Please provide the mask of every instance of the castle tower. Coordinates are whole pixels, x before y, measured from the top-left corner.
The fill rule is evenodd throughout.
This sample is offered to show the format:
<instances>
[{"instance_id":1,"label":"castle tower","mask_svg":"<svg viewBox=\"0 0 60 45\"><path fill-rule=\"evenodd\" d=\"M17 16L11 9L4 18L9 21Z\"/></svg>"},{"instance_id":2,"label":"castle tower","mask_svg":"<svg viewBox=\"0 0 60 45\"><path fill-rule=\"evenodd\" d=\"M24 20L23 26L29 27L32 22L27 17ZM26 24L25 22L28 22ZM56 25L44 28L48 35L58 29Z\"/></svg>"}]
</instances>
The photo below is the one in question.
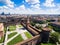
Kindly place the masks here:
<instances>
[{"instance_id":1,"label":"castle tower","mask_svg":"<svg viewBox=\"0 0 60 45\"><path fill-rule=\"evenodd\" d=\"M27 28L30 24L29 17L27 17L26 27L27 25Z\"/></svg>"},{"instance_id":2,"label":"castle tower","mask_svg":"<svg viewBox=\"0 0 60 45\"><path fill-rule=\"evenodd\" d=\"M41 36L41 42L43 43L47 43L49 39L49 34L51 29L46 27L42 29Z\"/></svg>"}]
</instances>

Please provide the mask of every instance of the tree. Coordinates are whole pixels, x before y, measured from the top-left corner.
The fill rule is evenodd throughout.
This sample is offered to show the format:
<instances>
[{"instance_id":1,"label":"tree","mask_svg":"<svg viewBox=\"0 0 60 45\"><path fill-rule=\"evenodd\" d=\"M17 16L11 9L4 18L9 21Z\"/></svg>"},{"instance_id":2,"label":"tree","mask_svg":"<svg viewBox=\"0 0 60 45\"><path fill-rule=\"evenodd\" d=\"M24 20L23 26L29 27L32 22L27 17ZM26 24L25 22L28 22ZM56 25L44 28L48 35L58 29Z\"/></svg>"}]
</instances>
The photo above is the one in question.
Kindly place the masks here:
<instances>
[{"instance_id":1,"label":"tree","mask_svg":"<svg viewBox=\"0 0 60 45\"><path fill-rule=\"evenodd\" d=\"M57 32L52 33L50 34L52 42L57 43L55 42L59 42L59 33Z\"/></svg>"},{"instance_id":2,"label":"tree","mask_svg":"<svg viewBox=\"0 0 60 45\"><path fill-rule=\"evenodd\" d=\"M47 22L45 21L39 21L39 24L45 24Z\"/></svg>"},{"instance_id":3,"label":"tree","mask_svg":"<svg viewBox=\"0 0 60 45\"><path fill-rule=\"evenodd\" d=\"M31 21L32 22L30 22L33 27L35 25L35 23Z\"/></svg>"},{"instance_id":4,"label":"tree","mask_svg":"<svg viewBox=\"0 0 60 45\"><path fill-rule=\"evenodd\" d=\"M42 29L42 26L38 23L34 26L38 29Z\"/></svg>"},{"instance_id":5,"label":"tree","mask_svg":"<svg viewBox=\"0 0 60 45\"><path fill-rule=\"evenodd\" d=\"M53 27L49 25L47 26L52 29L53 29Z\"/></svg>"}]
</instances>

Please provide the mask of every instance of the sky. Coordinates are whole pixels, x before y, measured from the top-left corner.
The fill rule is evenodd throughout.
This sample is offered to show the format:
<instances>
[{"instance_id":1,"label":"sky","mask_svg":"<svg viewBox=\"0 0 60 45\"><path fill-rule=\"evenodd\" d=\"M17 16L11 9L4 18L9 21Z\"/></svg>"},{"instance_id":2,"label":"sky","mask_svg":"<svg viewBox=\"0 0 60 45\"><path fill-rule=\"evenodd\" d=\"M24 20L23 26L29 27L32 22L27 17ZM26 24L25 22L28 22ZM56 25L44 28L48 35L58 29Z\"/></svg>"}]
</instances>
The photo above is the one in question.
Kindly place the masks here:
<instances>
[{"instance_id":1,"label":"sky","mask_svg":"<svg viewBox=\"0 0 60 45\"><path fill-rule=\"evenodd\" d=\"M0 13L4 12L4 13L8 14L6 13L17 14L60 14L60 0L0 0Z\"/></svg>"}]
</instances>

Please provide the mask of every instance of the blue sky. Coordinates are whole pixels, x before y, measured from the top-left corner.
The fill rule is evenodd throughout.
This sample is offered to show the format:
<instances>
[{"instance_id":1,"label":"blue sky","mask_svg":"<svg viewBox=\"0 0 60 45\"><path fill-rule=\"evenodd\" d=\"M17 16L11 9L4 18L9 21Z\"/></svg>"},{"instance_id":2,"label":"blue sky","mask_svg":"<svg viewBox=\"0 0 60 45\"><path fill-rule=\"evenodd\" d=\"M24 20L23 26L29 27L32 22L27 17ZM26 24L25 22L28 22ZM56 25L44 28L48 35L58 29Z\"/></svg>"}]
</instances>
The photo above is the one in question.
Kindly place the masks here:
<instances>
[{"instance_id":1,"label":"blue sky","mask_svg":"<svg viewBox=\"0 0 60 45\"><path fill-rule=\"evenodd\" d=\"M6 13L17 14L60 14L60 0L0 0L0 13L5 12ZM43 13L43 12L44 12L45 13Z\"/></svg>"}]
</instances>

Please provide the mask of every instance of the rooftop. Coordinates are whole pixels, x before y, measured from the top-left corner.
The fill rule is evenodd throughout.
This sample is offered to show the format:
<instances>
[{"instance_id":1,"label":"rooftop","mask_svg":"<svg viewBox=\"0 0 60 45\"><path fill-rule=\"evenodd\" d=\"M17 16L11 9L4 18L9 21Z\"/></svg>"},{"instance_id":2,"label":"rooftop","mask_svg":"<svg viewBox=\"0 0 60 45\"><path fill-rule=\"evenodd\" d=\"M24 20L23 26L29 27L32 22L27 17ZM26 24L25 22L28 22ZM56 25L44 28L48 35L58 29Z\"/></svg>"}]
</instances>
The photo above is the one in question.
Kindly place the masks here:
<instances>
[{"instance_id":1,"label":"rooftop","mask_svg":"<svg viewBox=\"0 0 60 45\"><path fill-rule=\"evenodd\" d=\"M51 29L47 27L41 28L45 31L50 31Z\"/></svg>"}]
</instances>

